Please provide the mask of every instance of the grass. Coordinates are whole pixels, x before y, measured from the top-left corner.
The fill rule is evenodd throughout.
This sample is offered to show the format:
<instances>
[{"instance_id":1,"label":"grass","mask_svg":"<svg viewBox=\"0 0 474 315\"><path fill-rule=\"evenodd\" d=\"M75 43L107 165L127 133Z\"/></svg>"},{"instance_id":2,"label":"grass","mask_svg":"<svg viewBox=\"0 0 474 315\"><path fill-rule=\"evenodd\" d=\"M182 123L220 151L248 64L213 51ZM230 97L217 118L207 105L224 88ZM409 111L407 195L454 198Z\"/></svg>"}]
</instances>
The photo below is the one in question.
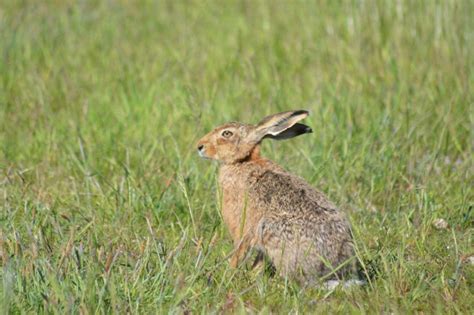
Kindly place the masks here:
<instances>
[{"instance_id":1,"label":"grass","mask_svg":"<svg viewBox=\"0 0 474 315\"><path fill-rule=\"evenodd\" d=\"M474 209L473 177L474 115L474 5L472 1L364 1L152 1L130 2L4 1L0 4L0 278L0 308L6 313L163 313L249 312L254 313L470 313L474 308L474 267L465 259L473 253ZM312 114L305 122L316 132L287 142L265 142L263 153L315 185L345 210L352 221L359 258L374 277L366 287L331 292L300 288L290 281L245 269L231 270L226 259L231 249L230 238L220 216L215 164L197 158L194 142L213 127L229 120L256 122L269 113L298 108L310 109ZM448 229L433 228L434 219L447 220Z\"/></svg>"}]
</instances>

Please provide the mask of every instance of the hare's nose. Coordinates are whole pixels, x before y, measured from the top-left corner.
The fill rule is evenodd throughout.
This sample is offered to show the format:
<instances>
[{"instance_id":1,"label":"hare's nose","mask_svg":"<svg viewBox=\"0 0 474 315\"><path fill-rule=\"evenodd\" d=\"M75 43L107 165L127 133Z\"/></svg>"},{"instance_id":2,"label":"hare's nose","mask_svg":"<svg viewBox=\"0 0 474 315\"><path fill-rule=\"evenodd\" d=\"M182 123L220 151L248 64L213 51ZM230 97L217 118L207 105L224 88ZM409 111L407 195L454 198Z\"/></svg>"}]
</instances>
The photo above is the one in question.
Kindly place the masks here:
<instances>
[{"instance_id":1,"label":"hare's nose","mask_svg":"<svg viewBox=\"0 0 474 315\"><path fill-rule=\"evenodd\" d=\"M200 144L202 145L198 145L198 151L201 151L204 147L204 145Z\"/></svg>"}]
</instances>

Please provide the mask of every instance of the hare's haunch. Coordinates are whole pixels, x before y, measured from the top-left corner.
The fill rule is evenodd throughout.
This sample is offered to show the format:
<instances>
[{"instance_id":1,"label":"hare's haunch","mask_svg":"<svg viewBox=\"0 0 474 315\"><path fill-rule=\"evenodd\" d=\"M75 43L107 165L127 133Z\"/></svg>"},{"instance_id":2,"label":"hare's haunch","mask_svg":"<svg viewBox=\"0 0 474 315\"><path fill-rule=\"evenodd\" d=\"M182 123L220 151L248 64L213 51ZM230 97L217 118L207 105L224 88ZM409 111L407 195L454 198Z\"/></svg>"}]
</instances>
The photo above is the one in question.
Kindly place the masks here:
<instances>
[{"instance_id":1,"label":"hare's haunch","mask_svg":"<svg viewBox=\"0 0 474 315\"><path fill-rule=\"evenodd\" d=\"M235 268L251 247L267 255L280 274L293 278L303 283L313 283L322 277L326 279L337 279L354 272L355 260L349 223L344 214L320 192L313 188L301 178L289 173L275 163L260 156L259 147L262 140L268 138L279 140L292 138L302 134L312 132L310 127L297 122L307 117L309 113L305 109L280 113L266 117L260 123L253 125L234 122L217 127L198 142L199 156L220 161L219 182L223 195L222 214L234 242L235 250L230 262Z\"/></svg>"}]
</instances>

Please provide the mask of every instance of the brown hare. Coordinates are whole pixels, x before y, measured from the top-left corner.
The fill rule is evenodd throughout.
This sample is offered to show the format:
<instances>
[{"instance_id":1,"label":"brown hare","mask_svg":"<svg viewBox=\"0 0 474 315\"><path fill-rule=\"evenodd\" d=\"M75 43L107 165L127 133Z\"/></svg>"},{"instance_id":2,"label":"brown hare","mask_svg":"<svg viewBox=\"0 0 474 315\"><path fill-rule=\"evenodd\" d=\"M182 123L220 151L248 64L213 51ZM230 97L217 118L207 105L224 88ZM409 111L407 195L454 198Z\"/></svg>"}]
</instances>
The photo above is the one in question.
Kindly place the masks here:
<instances>
[{"instance_id":1,"label":"brown hare","mask_svg":"<svg viewBox=\"0 0 474 315\"><path fill-rule=\"evenodd\" d=\"M321 279L330 280L330 287L339 279L353 273L355 268L355 259L349 222L341 211L320 192L313 188L301 178L289 173L275 163L260 156L260 143L266 138L281 140L312 132L311 128L297 122L309 116L308 110L297 110L284 112L266 117L256 125L252 125L235 122L228 123L216 128L198 141L199 156L220 161L219 182L223 194L222 215L233 239L235 247L230 266L236 267L252 247L261 253L257 256L267 255L280 275L292 278L303 284L314 284Z\"/></svg>"}]
</instances>

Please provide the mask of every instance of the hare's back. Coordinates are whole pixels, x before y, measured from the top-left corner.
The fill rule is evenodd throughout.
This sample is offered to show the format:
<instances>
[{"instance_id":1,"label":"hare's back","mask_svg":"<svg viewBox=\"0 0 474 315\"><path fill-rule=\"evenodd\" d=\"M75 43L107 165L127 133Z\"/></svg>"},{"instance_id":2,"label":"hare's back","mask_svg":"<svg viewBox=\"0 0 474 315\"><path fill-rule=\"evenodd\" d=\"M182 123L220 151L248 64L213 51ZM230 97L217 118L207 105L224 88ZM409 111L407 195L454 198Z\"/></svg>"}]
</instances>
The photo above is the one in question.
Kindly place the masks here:
<instances>
[{"instance_id":1,"label":"hare's back","mask_svg":"<svg viewBox=\"0 0 474 315\"><path fill-rule=\"evenodd\" d=\"M251 179L251 183L248 191L249 201L253 202L255 206L268 212L276 213L283 212L289 215L300 215L304 213L315 215L317 214L324 215L336 214L338 211L337 207L327 199L325 195L312 187L303 179L294 175L284 172L269 170L265 170L258 177Z\"/></svg>"}]
</instances>

